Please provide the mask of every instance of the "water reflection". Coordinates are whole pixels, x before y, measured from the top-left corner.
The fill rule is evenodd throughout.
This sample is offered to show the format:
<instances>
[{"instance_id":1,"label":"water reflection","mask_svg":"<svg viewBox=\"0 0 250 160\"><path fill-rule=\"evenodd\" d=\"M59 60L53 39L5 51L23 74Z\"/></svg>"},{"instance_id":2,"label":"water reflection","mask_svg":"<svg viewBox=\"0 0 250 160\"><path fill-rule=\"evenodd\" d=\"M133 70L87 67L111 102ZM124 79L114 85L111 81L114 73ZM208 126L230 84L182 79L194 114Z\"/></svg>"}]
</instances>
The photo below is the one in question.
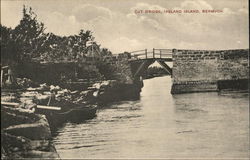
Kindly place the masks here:
<instances>
[{"instance_id":1,"label":"water reflection","mask_svg":"<svg viewBox=\"0 0 250 160\"><path fill-rule=\"evenodd\" d=\"M249 115L248 106L248 94L226 94L220 95L217 93L198 93L174 95L170 94L171 81L170 77L161 77L144 81L144 87L142 90L140 101L125 101L113 104L103 109L99 110L95 119L89 120L81 124L67 124L62 128L58 130L57 134L54 138L57 150L62 158L197 158L201 157L212 158L248 158L249 143L248 126L249 126L248 119Z\"/></svg>"}]
</instances>

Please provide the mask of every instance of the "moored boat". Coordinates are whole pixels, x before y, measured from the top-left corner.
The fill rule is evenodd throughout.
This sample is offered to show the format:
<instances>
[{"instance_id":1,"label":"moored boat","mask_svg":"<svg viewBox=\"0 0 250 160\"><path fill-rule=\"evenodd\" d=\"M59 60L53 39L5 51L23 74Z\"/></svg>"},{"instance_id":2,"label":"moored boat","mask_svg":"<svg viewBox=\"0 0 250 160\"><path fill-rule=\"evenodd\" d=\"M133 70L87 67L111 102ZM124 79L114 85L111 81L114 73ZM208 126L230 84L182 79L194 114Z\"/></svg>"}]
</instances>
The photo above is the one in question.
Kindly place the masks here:
<instances>
[{"instance_id":1,"label":"moored boat","mask_svg":"<svg viewBox=\"0 0 250 160\"><path fill-rule=\"evenodd\" d=\"M35 112L40 114L44 114L48 120L52 128L53 127L57 127L62 124L67 122L78 123L82 122L89 119L96 117L97 105L88 105L86 106L77 106L70 108L58 110L47 110L38 108L37 107Z\"/></svg>"},{"instance_id":2,"label":"moored boat","mask_svg":"<svg viewBox=\"0 0 250 160\"><path fill-rule=\"evenodd\" d=\"M38 114L42 114L45 115L51 127L51 129L57 128L64 123L69 122L75 123L79 123L84 121L95 117L96 115L97 107L98 106L94 104L92 105L90 104L82 106L81 105L71 104L73 105L68 105L72 107L58 107L52 106L36 105L32 105L31 108L29 108L31 112L34 112ZM17 107L21 105L19 103L11 102L7 102L1 101L1 105L2 105Z\"/></svg>"}]
</instances>

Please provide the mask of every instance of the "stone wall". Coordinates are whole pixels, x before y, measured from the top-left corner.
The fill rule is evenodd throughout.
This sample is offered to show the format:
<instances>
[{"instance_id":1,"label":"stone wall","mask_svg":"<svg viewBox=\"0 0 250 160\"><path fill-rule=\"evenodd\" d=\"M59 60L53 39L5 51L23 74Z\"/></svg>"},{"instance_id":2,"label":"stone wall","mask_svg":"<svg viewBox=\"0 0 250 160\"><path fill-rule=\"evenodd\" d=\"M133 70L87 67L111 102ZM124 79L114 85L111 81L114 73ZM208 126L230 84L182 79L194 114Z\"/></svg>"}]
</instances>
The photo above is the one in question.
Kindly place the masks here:
<instances>
[{"instance_id":1,"label":"stone wall","mask_svg":"<svg viewBox=\"0 0 250 160\"><path fill-rule=\"evenodd\" d=\"M239 50L219 50L215 51L209 50L173 50L173 80L172 93L194 92L203 91L215 91L218 89L217 82L221 80L233 80L248 79L249 73L249 66L248 62L249 50L245 49Z\"/></svg>"},{"instance_id":2,"label":"stone wall","mask_svg":"<svg viewBox=\"0 0 250 160\"><path fill-rule=\"evenodd\" d=\"M120 59L113 64L113 66L115 69L115 74L114 72L116 80L120 81L120 82L128 84L132 84L133 82L133 77L130 64L129 65L128 59L124 58L125 59Z\"/></svg>"},{"instance_id":3,"label":"stone wall","mask_svg":"<svg viewBox=\"0 0 250 160\"><path fill-rule=\"evenodd\" d=\"M131 65L130 66L129 59L129 55L125 53L124 54L120 54L117 56L108 56L104 57L102 62L100 63L103 64L98 67L99 71L101 71L101 74L104 74L105 78L108 79L116 80L122 83L128 84L132 84L134 82Z\"/></svg>"}]
</instances>

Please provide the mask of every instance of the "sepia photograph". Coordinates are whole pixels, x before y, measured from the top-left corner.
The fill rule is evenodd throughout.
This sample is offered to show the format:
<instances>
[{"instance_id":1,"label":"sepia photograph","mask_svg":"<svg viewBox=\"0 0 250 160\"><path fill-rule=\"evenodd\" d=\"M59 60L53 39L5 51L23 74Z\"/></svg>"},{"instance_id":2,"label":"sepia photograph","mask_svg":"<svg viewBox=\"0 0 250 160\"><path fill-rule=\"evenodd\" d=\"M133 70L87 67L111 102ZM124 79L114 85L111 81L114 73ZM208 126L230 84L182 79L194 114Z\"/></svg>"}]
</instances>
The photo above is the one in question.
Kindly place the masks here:
<instances>
[{"instance_id":1,"label":"sepia photograph","mask_svg":"<svg viewBox=\"0 0 250 160\"><path fill-rule=\"evenodd\" d=\"M118 159L215 160L248 160L250 155L249 125L249 2L245 0L1 0L1 35L0 39L1 53L1 159L60 159Z\"/></svg>"}]
</instances>

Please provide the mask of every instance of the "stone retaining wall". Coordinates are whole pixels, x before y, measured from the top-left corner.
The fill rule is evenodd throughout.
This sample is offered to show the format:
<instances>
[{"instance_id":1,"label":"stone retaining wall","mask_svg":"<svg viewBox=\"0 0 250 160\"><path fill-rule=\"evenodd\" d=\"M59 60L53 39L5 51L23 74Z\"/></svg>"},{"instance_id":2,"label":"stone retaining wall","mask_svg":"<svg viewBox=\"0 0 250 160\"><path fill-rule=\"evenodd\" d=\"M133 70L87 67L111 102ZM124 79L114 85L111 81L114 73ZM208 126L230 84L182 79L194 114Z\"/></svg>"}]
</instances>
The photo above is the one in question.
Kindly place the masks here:
<instances>
[{"instance_id":1,"label":"stone retaining wall","mask_svg":"<svg viewBox=\"0 0 250 160\"><path fill-rule=\"evenodd\" d=\"M211 50L173 50L173 83L171 93L195 92L204 91L217 91L218 88L216 83L220 80L233 80L248 79L249 73L249 66L248 62L249 50L247 49L241 49L239 50L219 50L215 51Z\"/></svg>"}]
</instances>

